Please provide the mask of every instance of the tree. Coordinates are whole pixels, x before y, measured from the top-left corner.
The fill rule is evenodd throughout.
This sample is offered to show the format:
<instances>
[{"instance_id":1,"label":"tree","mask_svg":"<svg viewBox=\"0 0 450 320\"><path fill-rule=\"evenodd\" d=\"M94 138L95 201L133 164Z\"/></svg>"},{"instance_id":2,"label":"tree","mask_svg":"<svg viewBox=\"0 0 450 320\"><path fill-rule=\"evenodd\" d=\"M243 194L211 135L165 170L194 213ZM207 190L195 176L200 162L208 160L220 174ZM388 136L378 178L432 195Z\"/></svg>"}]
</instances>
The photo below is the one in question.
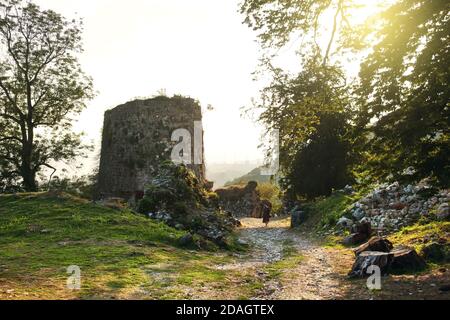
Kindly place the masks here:
<instances>
[{"instance_id":1,"label":"tree","mask_svg":"<svg viewBox=\"0 0 450 320\"><path fill-rule=\"evenodd\" d=\"M352 29L349 20L349 11L358 7L353 0L245 0L242 4L240 10L245 17L244 23L258 33L261 44L266 49L274 47L278 49L291 42L293 38L297 37L302 40L302 53L304 53L304 48L310 46L315 47L315 52L322 54L323 64L327 64L332 53L333 46L340 40L340 35L348 32ZM332 17L332 21L331 28L327 28L323 25L328 25L328 17L326 16L329 11ZM321 44L320 38L326 39L325 44Z\"/></svg>"},{"instance_id":2,"label":"tree","mask_svg":"<svg viewBox=\"0 0 450 320\"><path fill-rule=\"evenodd\" d=\"M260 104L256 106L261 109L258 120L264 124L268 130L278 129L280 134L280 168L284 177L282 187L289 192L291 197L302 196L312 197L329 194L333 188L339 188L351 181L351 173L352 159L349 134L351 117L349 102L348 90L343 72L339 67L324 65L322 57L318 52L315 56L306 56L303 65L303 69L298 75L294 76L288 74L279 69L273 68L273 82L262 91L262 98Z\"/></svg>"},{"instance_id":3,"label":"tree","mask_svg":"<svg viewBox=\"0 0 450 320\"><path fill-rule=\"evenodd\" d=\"M301 56L321 55L323 68L347 63L346 59L351 58L361 66L356 84L348 81L343 87L353 92L349 97L347 111L355 111L350 119L354 130L352 141L352 151L368 160L363 163L361 172L369 170L374 180L391 178L402 181L416 181L429 176L439 185L447 187L450 182L450 167L448 154L450 150L449 120L450 74L448 63L450 56L450 2L443 0L406 0L384 1L377 10L381 10L379 14L374 14L361 25L352 23L363 7L364 1L340 0L245 0L240 10L246 17L244 22L258 32L261 43L265 49L286 47L298 34L302 45L299 50ZM283 71L273 72L280 102L284 97L283 89L290 98L288 79L282 78ZM280 108L277 115L281 122L298 121L302 123L311 123L305 111L302 118L283 113ZM286 152L291 160L297 149L295 145ZM266 110L278 109L279 101L274 101ZM267 67L274 56L262 60ZM312 59L302 59L302 70L308 69L304 62ZM306 141L297 134L297 142ZM347 72L342 77L350 80ZM324 27L331 22L331 28Z\"/></svg>"},{"instance_id":4,"label":"tree","mask_svg":"<svg viewBox=\"0 0 450 320\"><path fill-rule=\"evenodd\" d=\"M359 105L359 123L365 130L361 133L369 137L365 147L370 153L370 162L372 171L375 176L383 178L390 176L398 180L418 180L425 177L432 177L439 185L446 186L450 183L450 166L449 162L450 142L449 130L450 84L450 2L443 0L400 0L376 17L379 27L365 28L362 37L375 42L369 55L362 63L357 94ZM411 168L410 174L403 174L406 168Z\"/></svg>"},{"instance_id":5,"label":"tree","mask_svg":"<svg viewBox=\"0 0 450 320\"><path fill-rule=\"evenodd\" d=\"M292 75L280 68L274 67L272 63L276 53L262 59L264 68L269 71L273 80L271 84L262 90L260 102L255 106L261 110L258 120L264 124L268 130L278 129L280 133L280 166L283 178L281 184L290 197L304 196L311 197L329 194L332 189L343 186L351 180L352 157L349 137L351 114L347 76L339 65L331 61L330 57L335 51L337 43L349 26L348 13L354 6L352 0L307 0L303 1L281 0L245 0L241 7L241 11L246 17L244 22L259 33L259 38L263 47L270 53L271 48L279 49L291 43L292 39L300 38L302 46L298 53L301 70L297 75ZM331 28L326 28L329 24L327 12L333 17Z\"/></svg>"},{"instance_id":6,"label":"tree","mask_svg":"<svg viewBox=\"0 0 450 320\"><path fill-rule=\"evenodd\" d=\"M85 102L93 96L91 79L84 75L75 56L82 51L81 42L81 21L69 21L60 15L50 10L42 10L35 4L18 0L0 0L0 39L1 43L0 72L0 168L12 175L21 178L24 190L37 191L36 174L44 167L54 170L53 161L67 161L84 154L87 147L81 143L81 135L71 132L72 118L85 108Z\"/></svg>"},{"instance_id":7,"label":"tree","mask_svg":"<svg viewBox=\"0 0 450 320\"><path fill-rule=\"evenodd\" d=\"M300 196L308 199L312 199L318 196L329 196L334 189L342 188L346 185L353 182L351 170L351 166L354 160L351 150L351 144L348 138L350 127L344 113L325 113L320 115L320 119L314 133L310 137L308 141L298 150L294 158L292 166L288 170L282 182L288 192L288 196L295 197Z\"/></svg>"}]
</instances>

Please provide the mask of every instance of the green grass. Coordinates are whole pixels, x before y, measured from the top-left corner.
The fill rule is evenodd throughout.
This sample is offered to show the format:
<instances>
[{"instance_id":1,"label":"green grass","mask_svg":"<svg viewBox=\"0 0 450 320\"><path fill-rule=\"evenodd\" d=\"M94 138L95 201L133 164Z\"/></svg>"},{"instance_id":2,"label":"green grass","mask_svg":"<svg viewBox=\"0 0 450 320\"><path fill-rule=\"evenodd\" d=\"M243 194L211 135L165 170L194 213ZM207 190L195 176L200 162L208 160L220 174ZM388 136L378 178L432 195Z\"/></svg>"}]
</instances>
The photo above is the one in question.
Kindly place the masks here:
<instances>
[{"instance_id":1,"label":"green grass","mask_svg":"<svg viewBox=\"0 0 450 320\"><path fill-rule=\"evenodd\" d=\"M185 298L183 286L193 286L208 282L216 282L225 286L227 272L214 268L214 263L225 263L232 260L232 252L215 249L211 251L183 249L179 245L179 240L185 233L156 222L128 210L114 210L66 195L55 195L44 193L13 195L0 195L0 287L14 289L14 298L64 299L69 298L133 298L164 299ZM73 291L66 289L67 267L75 264L81 268L82 291ZM9 298L0 292L0 298Z\"/></svg>"},{"instance_id":2,"label":"green grass","mask_svg":"<svg viewBox=\"0 0 450 320\"><path fill-rule=\"evenodd\" d=\"M338 193L330 196L330 197L319 199L306 205L305 210L308 217L308 220L305 227L318 230L323 229L328 229L335 226L340 217L341 217L346 213L348 206L359 199L359 195L350 196Z\"/></svg>"},{"instance_id":3,"label":"green grass","mask_svg":"<svg viewBox=\"0 0 450 320\"><path fill-rule=\"evenodd\" d=\"M425 244L423 241L425 237L434 238L444 238L448 241L450 241L449 235L450 233L450 222L435 221L431 221L426 223L417 223L411 226L405 227L399 231L389 236L388 239L396 246L407 246L415 248L419 253Z\"/></svg>"},{"instance_id":4,"label":"green grass","mask_svg":"<svg viewBox=\"0 0 450 320\"><path fill-rule=\"evenodd\" d=\"M332 196L319 198L304 205L304 210L307 216L307 221L301 229L308 231L325 231L334 228L341 217L349 215L349 206L359 200L371 190L373 186L367 185L362 186L358 186L358 188L352 195L348 195L341 192L336 192L331 195Z\"/></svg>"}]
</instances>

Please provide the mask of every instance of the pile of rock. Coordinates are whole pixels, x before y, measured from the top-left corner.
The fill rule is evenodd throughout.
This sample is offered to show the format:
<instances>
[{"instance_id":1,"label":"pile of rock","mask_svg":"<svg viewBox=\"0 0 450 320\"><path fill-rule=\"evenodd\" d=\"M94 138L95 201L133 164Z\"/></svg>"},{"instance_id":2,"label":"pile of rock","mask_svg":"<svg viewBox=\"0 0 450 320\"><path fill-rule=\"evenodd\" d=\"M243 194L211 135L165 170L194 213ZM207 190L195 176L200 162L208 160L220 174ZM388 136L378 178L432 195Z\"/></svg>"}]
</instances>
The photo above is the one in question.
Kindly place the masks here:
<instances>
[{"instance_id":1,"label":"pile of rock","mask_svg":"<svg viewBox=\"0 0 450 320\"><path fill-rule=\"evenodd\" d=\"M355 223L362 223L367 222L371 224L373 228L385 231L395 231L404 226L410 225L418 221L421 216L429 216L435 213L435 217L440 220L450 220L449 202L450 198L450 190L441 190L434 193L432 188L424 182L414 185L401 186L398 182L389 185L385 184L381 185L364 197L352 205L345 216L338 221L338 226L345 228L350 228Z\"/></svg>"},{"instance_id":2,"label":"pile of rock","mask_svg":"<svg viewBox=\"0 0 450 320\"><path fill-rule=\"evenodd\" d=\"M386 239L378 237L372 237L368 242L353 250L354 251L356 258L355 262L349 274L350 277L366 277L372 274L373 270L372 266L378 266L382 275L388 274L390 272L394 272L398 273L419 270L425 268L426 264L425 260L417 254L417 253L413 248L403 247L394 248L391 242Z\"/></svg>"},{"instance_id":3,"label":"pile of rock","mask_svg":"<svg viewBox=\"0 0 450 320\"><path fill-rule=\"evenodd\" d=\"M191 170L182 165L177 166L169 162L161 164L156 176L147 184L144 196L138 203L138 211L152 219L162 222L170 226L178 229L187 231L192 234L196 234L219 245L226 245L228 235L232 232L235 227L240 225L239 220L235 219L232 214L225 212L218 207L217 200L217 195L208 191L196 177ZM181 242L186 242L185 239Z\"/></svg>"},{"instance_id":4,"label":"pile of rock","mask_svg":"<svg viewBox=\"0 0 450 320\"><path fill-rule=\"evenodd\" d=\"M226 239L230 232L233 228L241 226L241 222L229 213L221 211L218 211L211 209L200 210L195 216L189 216L184 219L180 219L179 215L168 213L170 212L159 211L155 213L148 213L148 217L152 219L166 224L177 229L189 231L194 234L197 234L220 245L226 245Z\"/></svg>"},{"instance_id":5,"label":"pile of rock","mask_svg":"<svg viewBox=\"0 0 450 320\"><path fill-rule=\"evenodd\" d=\"M351 225L351 234L343 239L342 243L347 246L356 245L362 243L370 238L372 234L372 229L371 224L367 222L362 222L364 223L355 223Z\"/></svg>"}]
</instances>

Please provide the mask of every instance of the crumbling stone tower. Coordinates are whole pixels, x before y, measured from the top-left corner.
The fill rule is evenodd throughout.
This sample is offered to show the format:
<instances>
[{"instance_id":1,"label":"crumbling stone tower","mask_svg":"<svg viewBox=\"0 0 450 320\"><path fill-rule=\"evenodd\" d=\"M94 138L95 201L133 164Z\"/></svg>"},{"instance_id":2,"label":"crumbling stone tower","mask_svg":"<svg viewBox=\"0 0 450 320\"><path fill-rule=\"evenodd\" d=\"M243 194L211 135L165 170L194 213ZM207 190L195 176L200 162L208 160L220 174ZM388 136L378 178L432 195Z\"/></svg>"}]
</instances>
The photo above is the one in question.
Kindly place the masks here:
<instances>
[{"instance_id":1,"label":"crumbling stone tower","mask_svg":"<svg viewBox=\"0 0 450 320\"><path fill-rule=\"evenodd\" d=\"M190 132L192 139L192 147L191 154L194 154L194 121L202 121L201 107L194 99L176 96L172 98L160 97L144 100L137 100L126 103L106 112L104 118L99 176L98 198L120 197L128 200L142 198L146 183L152 178L160 162L170 159L173 146L179 142L170 141L174 130L183 128ZM192 164L188 165L201 181L205 181L205 173L204 160L201 164ZM201 159L204 159L203 146L201 152ZM203 131L200 137L203 141Z\"/></svg>"}]
</instances>

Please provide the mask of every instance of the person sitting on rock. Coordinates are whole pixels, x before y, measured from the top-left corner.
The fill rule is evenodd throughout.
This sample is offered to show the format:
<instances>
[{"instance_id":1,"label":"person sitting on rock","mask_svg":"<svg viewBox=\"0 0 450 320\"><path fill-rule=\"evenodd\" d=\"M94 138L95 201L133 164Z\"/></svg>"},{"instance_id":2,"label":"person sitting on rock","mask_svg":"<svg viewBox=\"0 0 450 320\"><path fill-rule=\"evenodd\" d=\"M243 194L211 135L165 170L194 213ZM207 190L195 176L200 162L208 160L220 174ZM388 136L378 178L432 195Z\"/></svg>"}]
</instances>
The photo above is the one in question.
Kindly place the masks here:
<instances>
[{"instance_id":1,"label":"person sitting on rock","mask_svg":"<svg viewBox=\"0 0 450 320\"><path fill-rule=\"evenodd\" d=\"M270 221L272 206L271 202L267 200L263 200L261 203L262 211L263 222L265 225L265 227L267 227Z\"/></svg>"}]
</instances>

